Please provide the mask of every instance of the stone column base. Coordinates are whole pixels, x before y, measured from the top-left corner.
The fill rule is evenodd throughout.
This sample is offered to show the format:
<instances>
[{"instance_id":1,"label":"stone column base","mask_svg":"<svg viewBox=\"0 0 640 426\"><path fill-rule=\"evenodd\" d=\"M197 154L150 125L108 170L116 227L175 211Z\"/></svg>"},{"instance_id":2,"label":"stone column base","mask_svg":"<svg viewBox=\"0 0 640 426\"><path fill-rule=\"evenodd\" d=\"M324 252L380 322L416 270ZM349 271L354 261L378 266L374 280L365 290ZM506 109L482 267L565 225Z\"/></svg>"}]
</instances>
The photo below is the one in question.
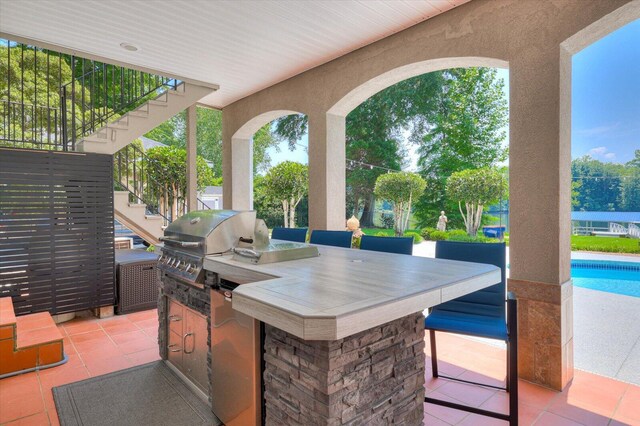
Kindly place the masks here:
<instances>
[{"instance_id":1,"label":"stone column base","mask_svg":"<svg viewBox=\"0 0 640 426\"><path fill-rule=\"evenodd\" d=\"M572 294L573 286L571 280L559 285L537 282L508 279L508 290L514 292L518 300L518 366L520 378L560 391L573 379L573 298Z\"/></svg>"},{"instance_id":2,"label":"stone column base","mask_svg":"<svg viewBox=\"0 0 640 426\"><path fill-rule=\"evenodd\" d=\"M327 425L364 424L387 425L391 424L422 425L423 417L425 360L424 347L424 316L419 312L337 341L306 341L269 325L265 325L265 369L264 373L266 414L266 425Z\"/></svg>"}]
</instances>

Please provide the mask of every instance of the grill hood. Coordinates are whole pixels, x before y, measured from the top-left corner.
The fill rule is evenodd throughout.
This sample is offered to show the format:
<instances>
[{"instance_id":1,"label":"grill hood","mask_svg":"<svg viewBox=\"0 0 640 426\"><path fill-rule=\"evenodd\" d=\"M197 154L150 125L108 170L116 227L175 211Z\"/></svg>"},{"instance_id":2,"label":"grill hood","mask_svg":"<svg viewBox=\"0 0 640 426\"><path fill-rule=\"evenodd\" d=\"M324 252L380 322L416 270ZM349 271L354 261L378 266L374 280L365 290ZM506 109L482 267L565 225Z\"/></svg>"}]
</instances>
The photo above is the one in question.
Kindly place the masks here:
<instances>
[{"instance_id":1,"label":"grill hood","mask_svg":"<svg viewBox=\"0 0 640 426\"><path fill-rule=\"evenodd\" d=\"M254 232L256 221L256 211L215 210L203 210L187 213L171 223L164 231L164 236L159 239L164 242L166 247L170 247L174 249L200 255L205 255L225 253L238 246L239 240L252 244L254 237Z\"/></svg>"}]
</instances>

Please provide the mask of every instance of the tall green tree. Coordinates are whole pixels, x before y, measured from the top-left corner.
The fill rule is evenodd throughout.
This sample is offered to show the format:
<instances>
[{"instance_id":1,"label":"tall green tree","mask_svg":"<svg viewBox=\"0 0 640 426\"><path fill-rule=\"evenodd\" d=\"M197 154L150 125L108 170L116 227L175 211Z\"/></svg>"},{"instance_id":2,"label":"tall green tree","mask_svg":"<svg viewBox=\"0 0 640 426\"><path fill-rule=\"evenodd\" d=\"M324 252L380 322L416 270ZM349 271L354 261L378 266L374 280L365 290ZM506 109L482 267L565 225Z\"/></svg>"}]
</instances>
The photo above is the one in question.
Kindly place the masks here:
<instances>
[{"instance_id":1,"label":"tall green tree","mask_svg":"<svg viewBox=\"0 0 640 426\"><path fill-rule=\"evenodd\" d=\"M264 177L264 196L272 200L276 200L281 203L284 222L284 227L296 227L296 222L295 217L296 213L296 209L301 200L308 194L308 166L295 162L289 161L285 161L270 169Z\"/></svg>"},{"instance_id":2,"label":"tall green tree","mask_svg":"<svg viewBox=\"0 0 640 426\"><path fill-rule=\"evenodd\" d=\"M621 164L601 162L587 155L573 160L571 165L572 179L575 182L579 182L580 187L578 191L577 204L573 207L577 210L588 211L615 211L621 209L620 201L621 197L620 191L623 178L626 173L625 166Z\"/></svg>"},{"instance_id":3,"label":"tall green tree","mask_svg":"<svg viewBox=\"0 0 640 426\"><path fill-rule=\"evenodd\" d=\"M413 201L417 199L422 193L426 187L426 183L422 177L416 173L404 172L382 174L377 178L374 191L376 196L382 199L389 201L393 204L394 220L394 229L396 236L402 236L407 229Z\"/></svg>"},{"instance_id":4,"label":"tall green tree","mask_svg":"<svg viewBox=\"0 0 640 426\"><path fill-rule=\"evenodd\" d=\"M434 107L414 131L412 138L418 145L418 165L420 173L427 181L427 189L416 207L416 216L423 226L436 224L440 210L453 210L458 204L446 196L446 181L453 173L468 169L476 169L494 166L508 157L508 149L503 146L506 136L505 128L508 122L508 107L503 92L504 82L498 78L496 70L489 68L459 68L442 71L442 84L436 96Z\"/></svg>"},{"instance_id":5,"label":"tall green tree","mask_svg":"<svg viewBox=\"0 0 640 426\"><path fill-rule=\"evenodd\" d=\"M156 147L146 150L146 156L143 160L145 169L148 174L148 187L144 190L150 195L149 199L156 199L160 200L158 208L162 214L176 218L183 214L187 189L187 180L185 167L187 154L185 149L174 146ZM201 190L205 187L212 184L214 177L213 172L202 156L196 156L197 189Z\"/></svg>"},{"instance_id":6,"label":"tall green tree","mask_svg":"<svg viewBox=\"0 0 640 426\"><path fill-rule=\"evenodd\" d=\"M506 198L508 189L505 175L498 170L487 168L479 169L468 169L453 173L447 180L446 187L447 194L451 200L456 201L468 235L475 236L482 221L484 207L497 202L502 198ZM464 203L465 209L461 208Z\"/></svg>"},{"instance_id":7,"label":"tall green tree","mask_svg":"<svg viewBox=\"0 0 640 426\"><path fill-rule=\"evenodd\" d=\"M625 164L626 175L621 184L620 193L620 206L622 210L636 212L640 211L640 150L635 150L635 158Z\"/></svg>"}]
</instances>

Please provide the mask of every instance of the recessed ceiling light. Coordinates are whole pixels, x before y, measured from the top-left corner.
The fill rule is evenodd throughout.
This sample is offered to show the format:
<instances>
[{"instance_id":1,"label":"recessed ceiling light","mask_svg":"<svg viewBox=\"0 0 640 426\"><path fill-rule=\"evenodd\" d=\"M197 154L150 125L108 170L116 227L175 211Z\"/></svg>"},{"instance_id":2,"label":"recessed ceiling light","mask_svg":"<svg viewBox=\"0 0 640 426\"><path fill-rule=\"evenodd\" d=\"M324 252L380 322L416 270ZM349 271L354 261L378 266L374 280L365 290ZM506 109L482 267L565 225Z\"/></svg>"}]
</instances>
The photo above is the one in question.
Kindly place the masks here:
<instances>
[{"instance_id":1,"label":"recessed ceiling light","mask_svg":"<svg viewBox=\"0 0 640 426\"><path fill-rule=\"evenodd\" d=\"M126 50L129 51L134 52L138 50L139 49L135 46L129 43L123 42L124 43L120 43L120 46Z\"/></svg>"}]
</instances>

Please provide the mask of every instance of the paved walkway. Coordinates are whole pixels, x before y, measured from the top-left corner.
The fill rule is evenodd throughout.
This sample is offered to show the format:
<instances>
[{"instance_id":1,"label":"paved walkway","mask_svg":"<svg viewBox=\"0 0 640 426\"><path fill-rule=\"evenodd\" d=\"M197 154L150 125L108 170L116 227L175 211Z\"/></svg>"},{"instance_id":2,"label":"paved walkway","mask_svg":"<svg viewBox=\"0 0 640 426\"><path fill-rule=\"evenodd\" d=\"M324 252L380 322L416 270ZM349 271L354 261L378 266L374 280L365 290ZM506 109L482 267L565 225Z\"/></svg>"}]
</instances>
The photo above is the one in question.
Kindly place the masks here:
<instances>
[{"instance_id":1,"label":"paved walkway","mask_svg":"<svg viewBox=\"0 0 640 426\"><path fill-rule=\"evenodd\" d=\"M640 385L640 298L593 290L574 286L574 365L578 369ZM630 255L584 252L572 252L571 259L583 259L640 262L640 255ZM414 247L414 256L435 257L435 242L426 241ZM486 339L472 339L500 347L504 347L503 343ZM507 246L507 264L509 261L509 254Z\"/></svg>"}]
</instances>

